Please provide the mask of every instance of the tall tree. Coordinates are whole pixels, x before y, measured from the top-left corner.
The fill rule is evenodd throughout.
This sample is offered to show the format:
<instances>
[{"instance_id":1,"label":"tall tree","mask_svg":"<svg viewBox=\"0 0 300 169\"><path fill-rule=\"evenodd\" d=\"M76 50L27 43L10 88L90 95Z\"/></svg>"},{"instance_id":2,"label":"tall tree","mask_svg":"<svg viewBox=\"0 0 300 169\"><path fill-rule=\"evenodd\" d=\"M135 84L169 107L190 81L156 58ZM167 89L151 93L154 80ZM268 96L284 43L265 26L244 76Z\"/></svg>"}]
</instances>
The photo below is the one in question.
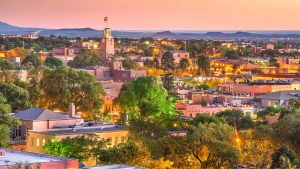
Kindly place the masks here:
<instances>
[{"instance_id":1,"label":"tall tree","mask_svg":"<svg viewBox=\"0 0 300 169\"><path fill-rule=\"evenodd\" d=\"M68 63L69 66L75 68L83 68L87 66L92 66L101 65L102 63L98 57L95 53L88 49L82 49L76 56L73 60Z\"/></svg>"},{"instance_id":2,"label":"tall tree","mask_svg":"<svg viewBox=\"0 0 300 169\"><path fill-rule=\"evenodd\" d=\"M174 76L170 73L165 73L167 74L164 74L161 78L163 85L164 88L168 91L169 95L175 96L176 94L176 89L175 80Z\"/></svg>"},{"instance_id":3,"label":"tall tree","mask_svg":"<svg viewBox=\"0 0 300 169\"><path fill-rule=\"evenodd\" d=\"M175 60L172 52L170 51L166 51L168 52L165 52L161 58L161 65L163 69L167 70L169 69L174 70L175 68Z\"/></svg>"},{"instance_id":4,"label":"tall tree","mask_svg":"<svg viewBox=\"0 0 300 169\"><path fill-rule=\"evenodd\" d=\"M162 115L168 116L175 113L175 108L173 100L171 97L168 97L168 94L165 88L159 83L155 77L145 76L147 77L140 77L128 84L124 84L120 92L116 101L126 113L128 111L131 118L138 117L146 117L148 118L159 117Z\"/></svg>"},{"instance_id":5,"label":"tall tree","mask_svg":"<svg viewBox=\"0 0 300 169\"><path fill-rule=\"evenodd\" d=\"M200 55L198 58L197 63L199 72L201 72L203 74L208 75L210 71L210 61L208 57L204 55Z\"/></svg>"},{"instance_id":6,"label":"tall tree","mask_svg":"<svg viewBox=\"0 0 300 169\"><path fill-rule=\"evenodd\" d=\"M9 104L8 104L6 99L0 91L0 147L6 147L8 142L10 138L9 135L10 135L10 131L13 126L19 125L19 121L14 118L10 115L11 111L11 108Z\"/></svg>"},{"instance_id":7,"label":"tall tree","mask_svg":"<svg viewBox=\"0 0 300 169\"><path fill-rule=\"evenodd\" d=\"M52 109L58 109L62 111L67 111L69 103L74 103L77 111L82 113L97 114L102 104L102 100L99 96L104 95L104 91L101 83L97 82L94 77L86 72L81 71L77 72L73 69L65 67L59 67L58 69L50 70L46 70L43 77L40 82L41 96L42 100L41 101L42 107L46 107Z\"/></svg>"}]
</instances>

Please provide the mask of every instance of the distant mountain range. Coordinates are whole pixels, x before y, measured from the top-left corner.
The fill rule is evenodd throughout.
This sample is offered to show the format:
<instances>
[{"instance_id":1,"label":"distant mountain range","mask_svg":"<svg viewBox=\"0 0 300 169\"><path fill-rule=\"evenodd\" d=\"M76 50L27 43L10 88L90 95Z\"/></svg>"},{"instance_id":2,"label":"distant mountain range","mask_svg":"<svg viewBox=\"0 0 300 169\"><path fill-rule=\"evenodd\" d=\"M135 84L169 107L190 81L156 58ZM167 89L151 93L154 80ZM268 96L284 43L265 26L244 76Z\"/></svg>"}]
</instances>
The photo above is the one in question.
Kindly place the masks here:
<instances>
[{"instance_id":1,"label":"distant mountain range","mask_svg":"<svg viewBox=\"0 0 300 169\"><path fill-rule=\"evenodd\" d=\"M232 33L219 31L217 32L201 32L203 33L198 32L178 31L174 32L168 31L160 31L156 32L152 31L113 31L112 33L114 37L119 38L136 38L147 37L160 38L183 39L222 39L224 40L249 39L266 38L264 39L277 38L300 38L300 31L293 31L292 33L281 31L269 31L273 33L264 32L267 33L259 33L240 31L234 32ZM58 29L36 28L27 28L14 26L0 21L0 33L3 34L21 34L19 35L28 34L33 32L40 31L38 36L48 36L52 35L59 36L64 36L72 38L77 37L102 37L102 30L98 30L90 28L78 28Z\"/></svg>"}]
</instances>

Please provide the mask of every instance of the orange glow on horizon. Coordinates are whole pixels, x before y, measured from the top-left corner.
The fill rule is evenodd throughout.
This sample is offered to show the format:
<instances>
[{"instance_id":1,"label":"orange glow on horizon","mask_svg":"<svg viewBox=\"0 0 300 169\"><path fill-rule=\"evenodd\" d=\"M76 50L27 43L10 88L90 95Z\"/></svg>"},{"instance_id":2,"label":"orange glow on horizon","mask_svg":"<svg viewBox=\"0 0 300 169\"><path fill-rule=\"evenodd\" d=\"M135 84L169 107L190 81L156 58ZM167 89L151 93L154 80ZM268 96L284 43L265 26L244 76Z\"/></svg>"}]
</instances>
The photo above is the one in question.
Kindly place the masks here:
<instances>
[{"instance_id":1,"label":"orange glow on horizon","mask_svg":"<svg viewBox=\"0 0 300 169\"><path fill-rule=\"evenodd\" d=\"M42 0L8 0L1 0L1 10L0 21L19 26L50 28L67 28L88 27L101 29L106 26L102 19L107 15L109 19L109 24L112 29L125 30L300 30L300 19L299 14L300 0L183 0L88 0Z\"/></svg>"}]
</instances>

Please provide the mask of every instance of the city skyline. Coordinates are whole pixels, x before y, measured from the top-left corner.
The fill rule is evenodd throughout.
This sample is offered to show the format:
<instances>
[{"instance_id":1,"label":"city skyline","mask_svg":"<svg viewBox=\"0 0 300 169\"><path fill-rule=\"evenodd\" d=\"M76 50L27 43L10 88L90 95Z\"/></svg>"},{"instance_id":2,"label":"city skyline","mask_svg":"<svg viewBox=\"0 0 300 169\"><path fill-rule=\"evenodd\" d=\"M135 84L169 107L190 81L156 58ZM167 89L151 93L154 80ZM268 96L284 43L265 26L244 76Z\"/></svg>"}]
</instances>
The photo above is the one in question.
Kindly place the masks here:
<instances>
[{"instance_id":1,"label":"city skyline","mask_svg":"<svg viewBox=\"0 0 300 169\"><path fill-rule=\"evenodd\" d=\"M296 0L290 0L286 1L280 0L267 0L263 1L257 0L226 0L228 1L218 0L207 1L201 0L188 0L184 1L174 0L166 0L162 2L157 0L134 0L126 1L112 0L108 1L98 0L89 0L83 1L73 0L57 0L45 1L41 4L39 0L27 0L26 2L21 0L13 0L11 1L5 1L1 2L1 12L0 21L22 27L55 28L75 28L90 27L96 29L101 29L106 26L102 19L107 16L109 19L109 25L112 29L119 30L300 30L300 19L297 14L300 1Z\"/></svg>"}]
</instances>

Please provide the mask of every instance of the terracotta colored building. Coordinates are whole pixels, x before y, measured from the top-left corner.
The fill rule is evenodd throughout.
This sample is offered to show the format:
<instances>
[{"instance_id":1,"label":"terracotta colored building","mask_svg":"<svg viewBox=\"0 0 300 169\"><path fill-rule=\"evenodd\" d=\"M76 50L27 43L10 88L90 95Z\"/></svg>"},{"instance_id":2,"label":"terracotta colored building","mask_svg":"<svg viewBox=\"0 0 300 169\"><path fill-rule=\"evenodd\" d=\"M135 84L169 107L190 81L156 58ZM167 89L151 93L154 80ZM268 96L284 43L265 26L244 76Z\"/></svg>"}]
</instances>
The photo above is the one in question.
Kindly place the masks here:
<instances>
[{"instance_id":1,"label":"terracotta colored building","mask_svg":"<svg viewBox=\"0 0 300 169\"><path fill-rule=\"evenodd\" d=\"M296 84L292 83L284 82L271 82L267 83L250 83L249 84L243 83L237 84L233 83L227 84L219 84L218 87L218 91L221 93L233 95L245 96L256 97L260 95L263 95L272 92L280 91L293 90L292 88L297 88Z\"/></svg>"}]
</instances>

